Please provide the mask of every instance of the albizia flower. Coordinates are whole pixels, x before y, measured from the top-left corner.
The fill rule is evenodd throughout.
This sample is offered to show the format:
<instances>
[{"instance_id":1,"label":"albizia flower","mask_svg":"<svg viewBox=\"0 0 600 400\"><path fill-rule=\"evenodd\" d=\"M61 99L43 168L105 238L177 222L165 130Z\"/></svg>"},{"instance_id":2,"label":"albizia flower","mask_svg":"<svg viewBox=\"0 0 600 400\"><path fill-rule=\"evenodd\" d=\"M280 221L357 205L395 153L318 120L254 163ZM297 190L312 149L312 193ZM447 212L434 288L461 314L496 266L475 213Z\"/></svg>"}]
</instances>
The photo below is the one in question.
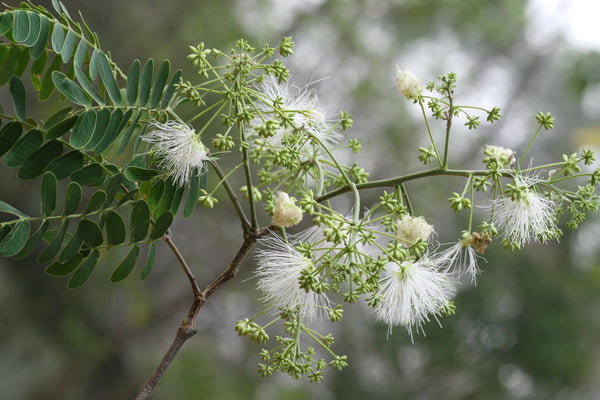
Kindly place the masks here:
<instances>
[{"instance_id":1,"label":"albizia flower","mask_svg":"<svg viewBox=\"0 0 600 400\"><path fill-rule=\"evenodd\" d=\"M444 307L454 294L454 284L450 275L436 267L431 260L425 257L417 261L408 261L398 264L393 262L386 265L386 270L379 289L375 294L381 298L375 309L375 315L377 319L388 323L388 332L392 331L392 326L399 324L406 327L412 339L413 329L423 332L422 325L429 321L432 316L437 321L444 311Z\"/></svg>"},{"instance_id":2,"label":"albizia flower","mask_svg":"<svg viewBox=\"0 0 600 400\"><path fill-rule=\"evenodd\" d=\"M537 241L546 242L548 237L554 237L557 230L555 221L557 208L555 201L533 190L532 186L535 181L533 177L516 177L514 189L504 197L501 197L491 201L487 208L493 211L492 221L498 229L504 231L504 237L522 246L532 238Z\"/></svg>"},{"instance_id":3,"label":"albizia flower","mask_svg":"<svg viewBox=\"0 0 600 400\"><path fill-rule=\"evenodd\" d=\"M312 261L301 254L291 246L277 237L273 237L261 240L265 248L257 251L256 258L258 262L256 273L258 277L258 287L264 294L263 300L269 304L278 307L300 308L301 316L311 319L322 309L328 307L330 303L325 293L316 293L311 290L306 290L300 286L300 278L303 271L314 272L314 265Z\"/></svg>"},{"instance_id":4,"label":"albizia flower","mask_svg":"<svg viewBox=\"0 0 600 400\"><path fill-rule=\"evenodd\" d=\"M436 263L442 266L448 271L456 272L459 276L468 275L471 279L472 284L476 284L476 275L481 272L477 264L479 258L483 258L478 253L483 253L488 244L492 241L488 234L481 235L475 232L471 233L466 232L462 235L460 240L451 246L439 252L435 256Z\"/></svg>"},{"instance_id":5,"label":"albizia flower","mask_svg":"<svg viewBox=\"0 0 600 400\"><path fill-rule=\"evenodd\" d=\"M302 209L296 205L294 197L290 197L287 193L280 191L276 193L275 202L274 214L271 222L277 226L286 227L290 227L301 222L303 216Z\"/></svg>"},{"instance_id":6,"label":"albizia flower","mask_svg":"<svg viewBox=\"0 0 600 400\"><path fill-rule=\"evenodd\" d=\"M396 82L398 90L409 100L416 100L421 94L423 90L420 80L410 71L406 68L401 68L397 65L396 76Z\"/></svg>"},{"instance_id":7,"label":"albizia flower","mask_svg":"<svg viewBox=\"0 0 600 400\"><path fill-rule=\"evenodd\" d=\"M169 121L163 124L155 121L150 124L152 130L142 136L142 139L152 145L151 153L157 160L159 168L164 171L167 175L172 177L175 185L182 187L188 184L194 169L199 173L203 172L205 163L208 158L208 150L202 143L200 138L192 128L178 121Z\"/></svg>"},{"instance_id":8,"label":"albizia flower","mask_svg":"<svg viewBox=\"0 0 600 400\"><path fill-rule=\"evenodd\" d=\"M251 124L255 128L264 124L265 120L276 122L278 127L274 135L267 138L268 142L275 146L281 146L284 139L290 134L292 130L308 132L322 141L331 144L337 143L341 135L334 131L326 116L326 111L319 106L316 94L306 88L299 88L286 82L280 83L274 76L265 76L262 82L256 89L267 101L257 103L259 110L263 113L261 118L255 118ZM283 126L280 116L275 113L272 102L278 99L278 109L291 115L291 126Z\"/></svg>"},{"instance_id":9,"label":"albizia flower","mask_svg":"<svg viewBox=\"0 0 600 400\"><path fill-rule=\"evenodd\" d=\"M396 234L403 242L404 246L410 246L410 244L416 242L418 238L427 241L430 239L434 231L433 226L427 223L423 216L415 217L409 215L405 215L400 219L396 221Z\"/></svg>"}]
</instances>

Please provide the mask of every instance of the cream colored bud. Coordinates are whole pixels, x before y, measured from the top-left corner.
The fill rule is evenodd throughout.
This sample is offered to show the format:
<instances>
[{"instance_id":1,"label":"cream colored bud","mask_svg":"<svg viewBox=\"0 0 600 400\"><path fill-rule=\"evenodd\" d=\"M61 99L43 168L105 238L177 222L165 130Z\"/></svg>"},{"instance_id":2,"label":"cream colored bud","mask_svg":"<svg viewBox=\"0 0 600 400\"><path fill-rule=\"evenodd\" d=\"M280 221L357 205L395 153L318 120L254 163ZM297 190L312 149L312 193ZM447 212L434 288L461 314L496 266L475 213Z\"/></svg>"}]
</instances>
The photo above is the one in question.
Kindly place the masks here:
<instances>
[{"instance_id":1,"label":"cream colored bud","mask_svg":"<svg viewBox=\"0 0 600 400\"><path fill-rule=\"evenodd\" d=\"M285 227L290 227L301 222L302 218L302 209L296 205L296 199L290 196L286 193L281 191L276 193L274 214L272 219L272 223L278 226Z\"/></svg>"},{"instance_id":2,"label":"cream colored bud","mask_svg":"<svg viewBox=\"0 0 600 400\"><path fill-rule=\"evenodd\" d=\"M420 81L412 72L405 68L401 68L397 65L396 78L397 88L407 99L412 100L416 100L421 94L423 89Z\"/></svg>"}]
</instances>

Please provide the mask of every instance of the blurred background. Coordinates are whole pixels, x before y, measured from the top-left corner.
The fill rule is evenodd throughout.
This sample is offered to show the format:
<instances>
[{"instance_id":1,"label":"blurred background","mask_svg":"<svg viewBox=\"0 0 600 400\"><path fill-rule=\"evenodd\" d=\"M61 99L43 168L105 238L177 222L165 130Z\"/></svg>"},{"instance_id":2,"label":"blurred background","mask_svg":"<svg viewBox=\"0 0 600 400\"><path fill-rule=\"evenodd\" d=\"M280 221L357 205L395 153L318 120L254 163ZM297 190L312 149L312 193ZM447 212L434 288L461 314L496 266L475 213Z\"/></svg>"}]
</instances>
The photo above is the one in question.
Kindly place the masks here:
<instances>
[{"instance_id":1,"label":"blurred background","mask_svg":"<svg viewBox=\"0 0 600 400\"><path fill-rule=\"evenodd\" d=\"M297 85L312 82L332 111L348 110L356 123L347 136L364 142L360 162L375 180L421 169L416 148L427 142L418 107L407 101L395 90L395 65L406 66L425 82L451 71L458 73L458 103L502 108L503 120L474 132L456 123L451 164L480 167L481 149L485 144L508 146L520 155L536 128L534 116L538 111L551 112L556 119L555 128L542 136L533 154L536 162L560 159L562 154L600 146L600 29L596 20L600 12L593 0L394 0L170 0L62 0L72 14L81 13L123 70L135 59L170 59L173 67L186 69L184 80L196 79L185 58L189 45L205 44L226 50L241 36L260 48L266 42L276 46L283 36L293 35L296 55L285 60ZM244 262L240 274L210 299L197 319L198 334L187 342L159 385L153 399L573 399L600 399L600 218L592 215L577 232L566 231L560 242L506 254L497 242L488 248L477 286L462 287L456 299L457 315L426 326L427 336L415 336L414 344L401 327L386 339L387 326L374 323L363 307L347 305L343 321L333 327L337 352L348 356L350 365L341 372L330 372L318 386L279 375L263 380L255 374L259 347L234 333L234 323L259 311L251 256ZM133 275L118 285L107 280L122 255L107 258L84 288L68 291L65 280L49 277L33 259L16 262L0 258L0 398L9 400L58 399L131 399L159 362L192 299L189 285L166 246L161 246L154 272L143 282ZM190 220L177 219L174 236L202 287L216 277L241 244L236 218L224 199L214 211L198 210ZM420 213L435 225L439 242L456 241L464 215L451 215L444 198L463 187L464 181L443 179L408 185ZM15 170L0 166L0 198L34 211L38 209L37 186L18 182ZM434 123L433 129L441 136L443 127Z\"/></svg>"}]
</instances>

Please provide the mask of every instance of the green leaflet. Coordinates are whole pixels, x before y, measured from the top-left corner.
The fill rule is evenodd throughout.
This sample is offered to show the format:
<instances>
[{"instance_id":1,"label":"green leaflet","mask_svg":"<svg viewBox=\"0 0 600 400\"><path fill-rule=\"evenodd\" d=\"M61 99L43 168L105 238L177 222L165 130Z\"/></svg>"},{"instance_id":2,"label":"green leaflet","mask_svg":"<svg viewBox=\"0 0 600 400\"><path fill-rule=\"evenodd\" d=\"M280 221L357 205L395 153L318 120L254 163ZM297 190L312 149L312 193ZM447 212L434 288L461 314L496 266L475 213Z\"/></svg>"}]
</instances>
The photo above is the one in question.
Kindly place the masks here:
<instances>
[{"instance_id":1,"label":"green leaflet","mask_svg":"<svg viewBox=\"0 0 600 400\"><path fill-rule=\"evenodd\" d=\"M93 133L96 122L96 111L92 109L89 109L82 114L73 128L69 141L70 145L76 148L83 148L89 141Z\"/></svg>"},{"instance_id":2,"label":"green leaflet","mask_svg":"<svg viewBox=\"0 0 600 400\"><path fill-rule=\"evenodd\" d=\"M143 240L146 236L149 228L150 220L150 213L149 208L146 202L142 200L136 202L132 210L130 220L131 240L135 242L139 242Z\"/></svg>"},{"instance_id":3,"label":"green leaflet","mask_svg":"<svg viewBox=\"0 0 600 400\"><path fill-rule=\"evenodd\" d=\"M81 169L83 165L84 161L83 154L78 150L73 150L55 159L48 164L46 168L47 171L53 172L58 180L61 180L69 176L73 171Z\"/></svg>"},{"instance_id":4,"label":"green leaflet","mask_svg":"<svg viewBox=\"0 0 600 400\"><path fill-rule=\"evenodd\" d=\"M92 248L100 246L104 241L102 231L97 223L91 220L83 219L79 221L78 228L82 238L86 245Z\"/></svg>"},{"instance_id":5,"label":"green leaflet","mask_svg":"<svg viewBox=\"0 0 600 400\"><path fill-rule=\"evenodd\" d=\"M138 245L134 245L129 252L124 260L120 264L110 277L111 282L117 282L122 280L129 276L135 264L140 250Z\"/></svg>"},{"instance_id":6,"label":"green leaflet","mask_svg":"<svg viewBox=\"0 0 600 400\"><path fill-rule=\"evenodd\" d=\"M156 108L159 104L163 94L164 88L168 78L170 70L170 64L168 60L164 60L160 65L157 71L152 90L152 95L150 103L150 108Z\"/></svg>"},{"instance_id":7,"label":"green leaflet","mask_svg":"<svg viewBox=\"0 0 600 400\"><path fill-rule=\"evenodd\" d=\"M115 79L114 74L107 57L101 50L98 54L98 68L100 75L102 81L108 93L111 100L114 104L120 104L122 99L121 100L121 96L120 89Z\"/></svg>"},{"instance_id":8,"label":"green leaflet","mask_svg":"<svg viewBox=\"0 0 600 400\"><path fill-rule=\"evenodd\" d=\"M87 214L95 211L101 208L106 201L106 194L103 190L99 190L94 193L93 194L90 198L86 207L83 214Z\"/></svg>"},{"instance_id":9,"label":"green leaflet","mask_svg":"<svg viewBox=\"0 0 600 400\"><path fill-rule=\"evenodd\" d=\"M124 170L124 174L126 178L132 181L148 181L158 175L159 171L153 169L149 169L133 166L129 166Z\"/></svg>"},{"instance_id":10,"label":"green leaflet","mask_svg":"<svg viewBox=\"0 0 600 400\"><path fill-rule=\"evenodd\" d=\"M163 237L163 236L171 225L173 221L173 214L169 211L164 212L156 221L150 234L150 240L157 240Z\"/></svg>"},{"instance_id":11,"label":"green leaflet","mask_svg":"<svg viewBox=\"0 0 600 400\"><path fill-rule=\"evenodd\" d=\"M107 241L109 245L117 245L123 243L126 237L126 233L125 226L124 222L122 218L116 211L111 211L106 214L105 225L107 237Z\"/></svg>"},{"instance_id":12,"label":"green leaflet","mask_svg":"<svg viewBox=\"0 0 600 400\"><path fill-rule=\"evenodd\" d=\"M142 70L139 85L139 105L143 107L147 106L149 100L152 84L152 79L154 67L154 59L149 59L145 64Z\"/></svg>"},{"instance_id":13,"label":"green leaflet","mask_svg":"<svg viewBox=\"0 0 600 400\"><path fill-rule=\"evenodd\" d=\"M81 262L83 258L80 254L78 254L68 261L64 262L57 261L49 265L44 271L49 275L59 277L65 276L71 273Z\"/></svg>"},{"instance_id":14,"label":"green leaflet","mask_svg":"<svg viewBox=\"0 0 600 400\"><path fill-rule=\"evenodd\" d=\"M68 288L74 289L82 286L89 278L93 272L98 260L99 254L99 250L93 250L81 266L76 272L72 275L67 284Z\"/></svg>"},{"instance_id":15,"label":"green leaflet","mask_svg":"<svg viewBox=\"0 0 600 400\"><path fill-rule=\"evenodd\" d=\"M76 182L83 186L97 186L101 184L104 180L104 170L101 165L97 163L94 163L74 171L70 175L71 179Z\"/></svg>"},{"instance_id":16,"label":"green leaflet","mask_svg":"<svg viewBox=\"0 0 600 400\"><path fill-rule=\"evenodd\" d=\"M51 172L46 172L43 177L40 187L41 197L41 210L42 216L51 216L56 208L57 188L57 180L55 175Z\"/></svg>"},{"instance_id":17,"label":"green leaflet","mask_svg":"<svg viewBox=\"0 0 600 400\"><path fill-rule=\"evenodd\" d=\"M22 131L22 126L19 122L11 121L3 127L0 131L0 156L1 156L13 147L21 135Z\"/></svg>"},{"instance_id":18,"label":"green leaflet","mask_svg":"<svg viewBox=\"0 0 600 400\"><path fill-rule=\"evenodd\" d=\"M22 164L18 172L18 177L24 180L31 180L41 175L49 164L54 160L62 156L63 146L59 141L53 140L45 144L26 159Z\"/></svg>"},{"instance_id":19,"label":"green leaflet","mask_svg":"<svg viewBox=\"0 0 600 400\"><path fill-rule=\"evenodd\" d=\"M8 234L0 242L0 256L10 257L15 255L23 248L27 241L31 228L30 222L26 220L20 220Z\"/></svg>"},{"instance_id":20,"label":"green leaflet","mask_svg":"<svg viewBox=\"0 0 600 400\"><path fill-rule=\"evenodd\" d=\"M147 278L151 272L153 268L155 262L156 252L156 245L153 241L149 247L147 258L145 263L144 268L141 274L141 279L143 280Z\"/></svg>"},{"instance_id":21,"label":"green leaflet","mask_svg":"<svg viewBox=\"0 0 600 400\"><path fill-rule=\"evenodd\" d=\"M41 131L34 129L29 132L15 143L6 155L4 162L7 167L17 167L39 148L43 141L43 136Z\"/></svg>"},{"instance_id":22,"label":"green leaflet","mask_svg":"<svg viewBox=\"0 0 600 400\"><path fill-rule=\"evenodd\" d=\"M80 88L77 84L67 77L66 75L59 71L53 71L51 74L53 82L58 91L62 94L69 100L79 105L86 107L90 107L92 104L91 99L87 95L84 90Z\"/></svg>"},{"instance_id":23,"label":"green leaflet","mask_svg":"<svg viewBox=\"0 0 600 400\"><path fill-rule=\"evenodd\" d=\"M131 64L127 75L126 94L127 100L127 104L131 105L135 105L137 100L141 66L140 61L136 59Z\"/></svg>"},{"instance_id":24,"label":"green leaflet","mask_svg":"<svg viewBox=\"0 0 600 400\"><path fill-rule=\"evenodd\" d=\"M15 114L20 121L25 121L27 117L26 116L26 95L25 88L21 80L14 75L10 80L9 89L13 104Z\"/></svg>"},{"instance_id":25,"label":"green leaflet","mask_svg":"<svg viewBox=\"0 0 600 400\"><path fill-rule=\"evenodd\" d=\"M63 244L63 240L67 229L69 224L69 220L65 219L62 223L61 227L52 240L46 248L37 258L37 262L41 264L51 261L58 253Z\"/></svg>"},{"instance_id":26,"label":"green leaflet","mask_svg":"<svg viewBox=\"0 0 600 400\"><path fill-rule=\"evenodd\" d=\"M0 213L7 213L21 217L26 218L30 217L28 215L22 212L5 202L0 200Z\"/></svg>"},{"instance_id":27,"label":"green leaflet","mask_svg":"<svg viewBox=\"0 0 600 400\"><path fill-rule=\"evenodd\" d=\"M82 193L81 186L75 182L70 182L65 192L65 199L64 210L63 215L66 216L71 214L75 212L79 206L81 202L82 197Z\"/></svg>"},{"instance_id":28,"label":"green leaflet","mask_svg":"<svg viewBox=\"0 0 600 400\"><path fill-rule=\"evenodd\" d=\"M45 233L51 223L47 220L45 220L33 235L31 235L25 244L19 252L13 256L13 259L18 260L24 259L26 257L35 249Z\"/></svg>"}]
</instances>

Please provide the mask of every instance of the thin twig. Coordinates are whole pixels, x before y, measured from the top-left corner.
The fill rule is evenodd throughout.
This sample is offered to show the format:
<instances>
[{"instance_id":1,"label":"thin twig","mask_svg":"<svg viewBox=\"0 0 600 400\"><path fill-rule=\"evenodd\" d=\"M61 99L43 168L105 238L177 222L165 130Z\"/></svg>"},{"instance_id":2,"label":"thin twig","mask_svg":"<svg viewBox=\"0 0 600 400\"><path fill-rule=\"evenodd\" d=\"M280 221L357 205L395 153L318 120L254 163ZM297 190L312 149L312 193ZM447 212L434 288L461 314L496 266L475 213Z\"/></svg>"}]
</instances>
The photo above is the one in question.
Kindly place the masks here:
<instances>
[{"instance_id":1,"label":"thin twig","mask_svg":"<svg viewBox=\"0 0 600 400\"><path fill-rule=\"evenodd\" d=\"M177 330L174 340L150 378L144 384L137 395L136 400L142 400L149 399L162 377L177 354L185 342L195 334L194 324L198 313L209 297L228 281L236 276L240 265L244 258L256 242L260 238L268 234L275 226L269 226L258 231L257 233L247 232L243 243L232 261L228 266L204 291L200 291L193 274L189 268L173 242L168 236L164 239L173 251L187 276L194 293L194 299L189 309Z\"/></svg>"}]
</instances>

